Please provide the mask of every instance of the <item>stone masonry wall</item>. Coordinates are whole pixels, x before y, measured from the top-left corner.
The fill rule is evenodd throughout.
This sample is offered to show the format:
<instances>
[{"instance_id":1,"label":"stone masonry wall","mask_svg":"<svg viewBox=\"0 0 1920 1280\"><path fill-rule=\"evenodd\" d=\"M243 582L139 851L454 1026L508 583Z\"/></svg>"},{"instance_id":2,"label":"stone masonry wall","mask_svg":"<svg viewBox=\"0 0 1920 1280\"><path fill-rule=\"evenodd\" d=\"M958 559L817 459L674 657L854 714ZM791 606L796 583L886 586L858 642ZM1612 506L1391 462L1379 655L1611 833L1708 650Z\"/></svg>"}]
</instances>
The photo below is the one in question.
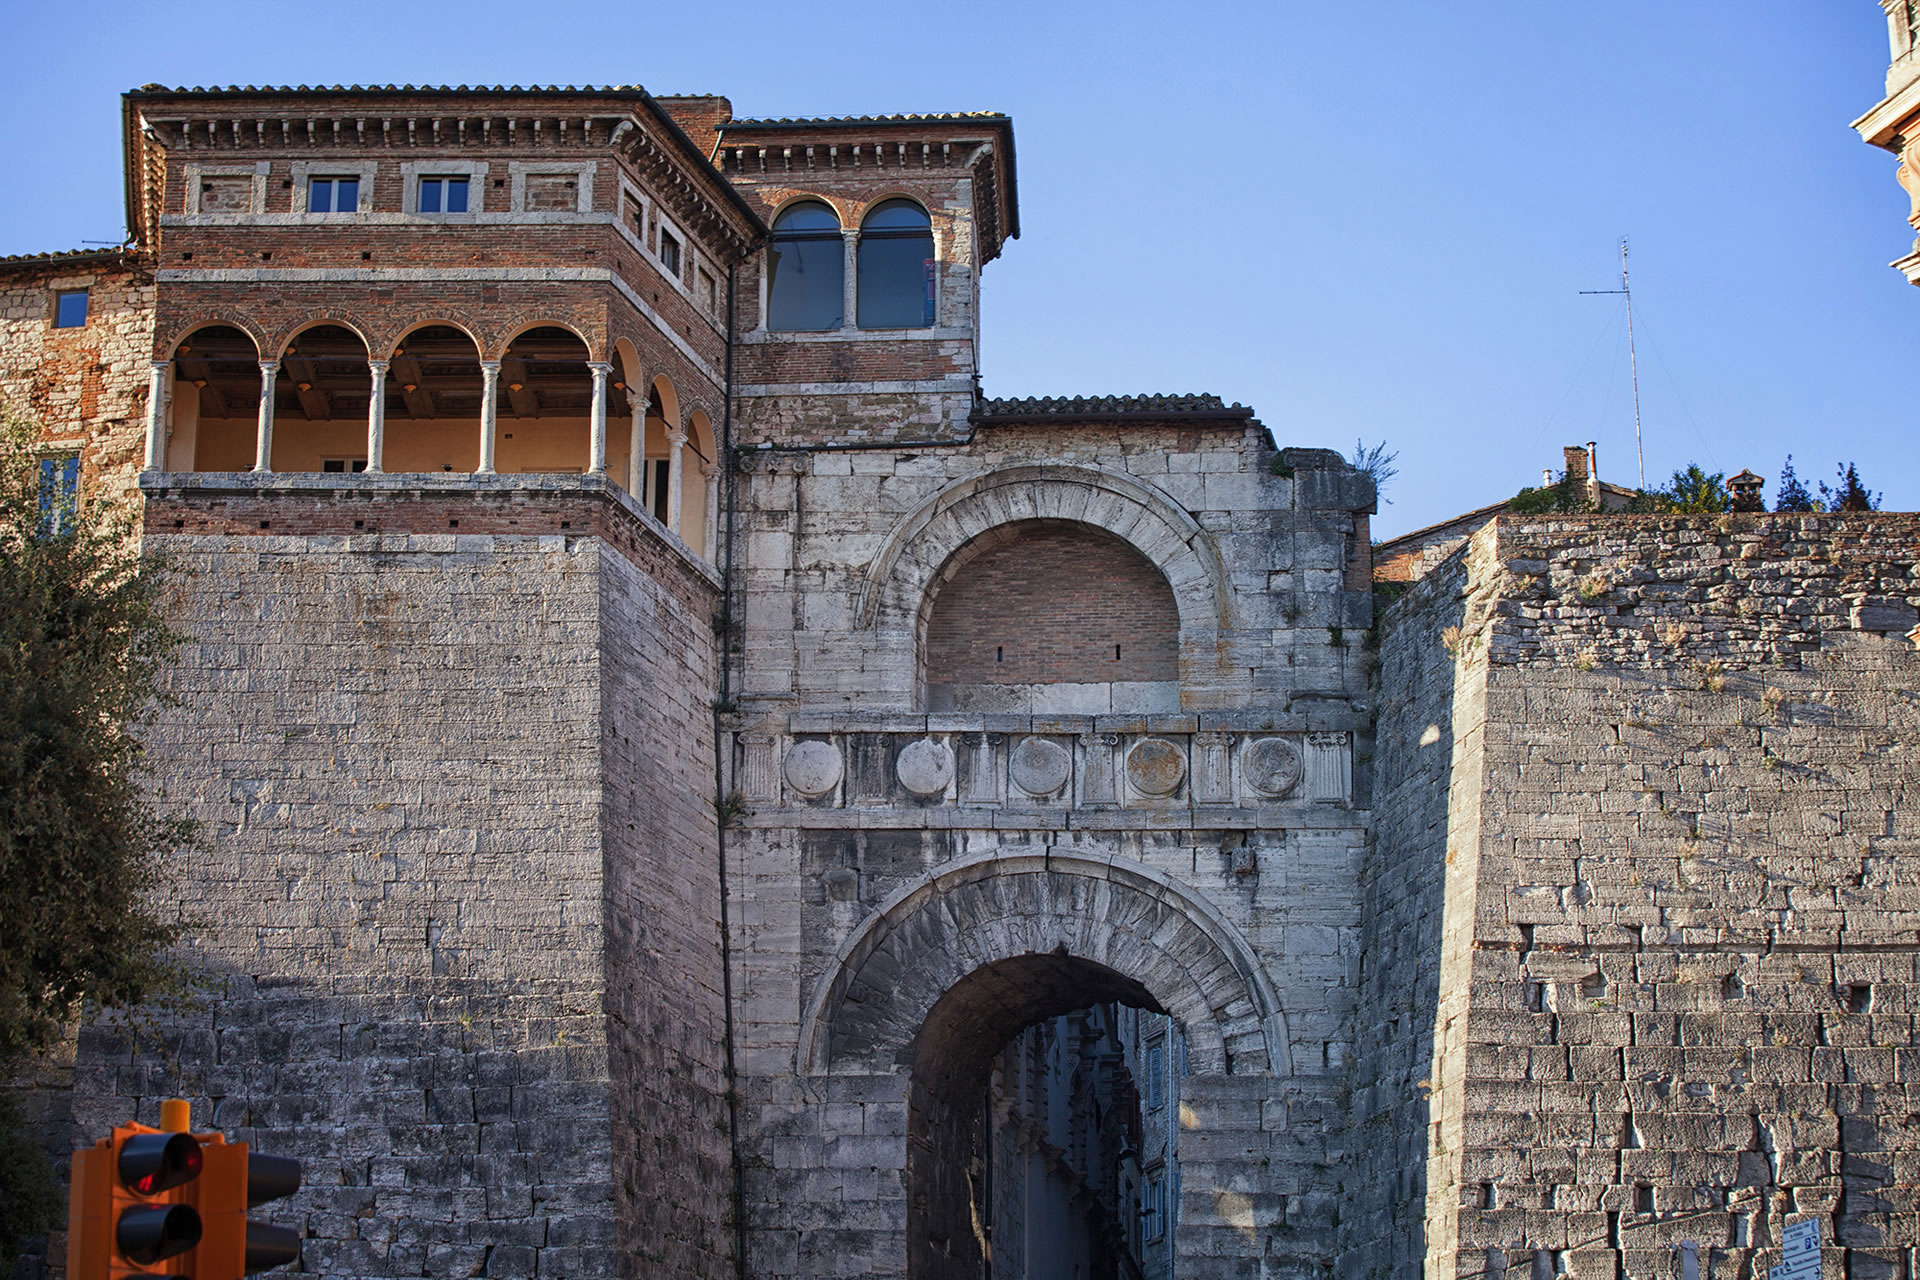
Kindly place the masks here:
<instances>
[{"instance_id":1,"label":"stone masonry wall","mask_svg":"<svg viewBox=\"0 0 1920 1280\"><path fill-rule=\"evenodd\" d=\"M723 1273L728 1251L715 866L712 861L711 748L703 726L711 632L686 583L657 584L608 542L590 535L396 532L394 511L383 534L165 531L193 500L174 492L149 505L151 541L181 565L181 627L192 636L168 682L178 698L148 742L164 802L183 806L202 831L177 868L184 910L200 918L188 945L209 986L202 1008L167 1024L162 1053L112 1028L88 1029L81 1041L73 1111L77 1140L134 1117L151 1123L163 1096L191 1097L197 1122L303 1163L306 1187L272 1217L305 1233L305 1270L328 1276L435 1275L703 1276Z\"/></svg>"},{"instance_id":2,"label":"stone masonry wall","mask_svg":"<svg viewBox=\"0 0 1920 1280\"><path fill-rule=\"evenodd\" d=\"M713 746L714 640L711 618L716 598L693 610L603 542L600 597L601 748L604 765L602 812L607 908L607 1034L612 1063L614 1183L622 1277L725 1277L733 1274L732 1181L724 1054L726 1036Z\"/></svg>"},{"instance_id":3,"label":"stone masonry wall","mask_svg":"<svg viewBox=\"0 0 1920 1280\"><path fill-rule=\"evenodd\" d=\"M148 372L154 320L154 288L147 267L135 260L100 261L90 255L81 261L44 260L5 264L0 277L0 412L34 426L39 444L56 451L80 453L83 486L111 501L130 496L143 455ZM52 324L55 293L76 288L89 291L86 325L59 329Z\"/></svg>"},{"instance_id":4,"label":"stone masonry wall","mask_svg":"<svg viewBox=\"0 0 1920 1280\"><path fill-rule=\"evenodd\" d=\"M1703 1276L1749 1276L1776 1263L1781 1229L1806 1216L1819 1218L1832 1274L1874 1278L1912 1274L1920 1143L1911 1049L1920 975L1920 898L1907 865L1920 833L1909 806L1920 720L1920 660L1907 634L1920 618L1920 516L1504 517L1469 543L1448 589L1416 594L1388 620L1407 649L1446 643L1440 625L1460 625L1455 681L1482 689L1458 695L1433 1082L1438 1113L1430 1164L1428 1276L1462 1277L1530 1265L1538 1275L1679 1277L1683 1244L1693 1242ZM1419 752L1411 716L1382 721L1381 754ZM1432 857L1432 840L1392 849L1384 837L1417 824L1382 815L1380 859ZM1458 743L1476 731L1484 738L1484 777L1473 779Z\"/></svg>"}]
</instances>

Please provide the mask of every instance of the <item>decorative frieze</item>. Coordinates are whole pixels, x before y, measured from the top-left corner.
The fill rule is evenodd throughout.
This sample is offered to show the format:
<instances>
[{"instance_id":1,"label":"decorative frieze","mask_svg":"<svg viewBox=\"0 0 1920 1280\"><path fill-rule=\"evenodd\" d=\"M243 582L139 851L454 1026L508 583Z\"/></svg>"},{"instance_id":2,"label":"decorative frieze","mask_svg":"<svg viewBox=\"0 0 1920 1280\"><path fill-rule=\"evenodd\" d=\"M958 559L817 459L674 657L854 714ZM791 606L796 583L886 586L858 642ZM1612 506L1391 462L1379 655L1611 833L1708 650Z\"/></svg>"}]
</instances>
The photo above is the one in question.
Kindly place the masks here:
<instances>
[{"instance_id":1,"label":"decorative frieze","mask_svg":"<svg viewBox=\"0 0 1920 1280\"><path fill-rule=\"evenodd\" d=\"M1251 808L1287 805L1351 803L1351 737L1346 731L1299 733L1212 730L1188 733L926 731L921 719L908 729L849 723L843 730L811 721L804 737L751 733L738 734L739 790L749 803L860 809L939 805L1113 807L1158 810L1206 805ZM1074 725L1049 722L1048 730L1072 729Z\"/></svg>"}]
</instances>

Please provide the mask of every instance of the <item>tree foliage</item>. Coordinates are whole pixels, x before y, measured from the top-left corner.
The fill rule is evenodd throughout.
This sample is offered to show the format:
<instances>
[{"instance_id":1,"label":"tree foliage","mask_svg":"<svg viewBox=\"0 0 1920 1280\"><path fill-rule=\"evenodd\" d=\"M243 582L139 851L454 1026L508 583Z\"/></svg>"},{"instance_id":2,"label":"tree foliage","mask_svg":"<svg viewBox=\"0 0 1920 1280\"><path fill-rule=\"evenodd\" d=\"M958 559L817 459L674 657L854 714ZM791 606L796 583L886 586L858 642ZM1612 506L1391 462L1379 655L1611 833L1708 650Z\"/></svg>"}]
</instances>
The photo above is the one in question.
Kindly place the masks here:
<instances>
[{"instance_id":1,"label":"tree foliage","mask_svg":"<svg viewBox=\"0 0 1920 1280\"><path fill-rule=\"evenodd\" d=\"M1595 510L1587 485L1563 473L1555 484L1538 487L1524 487L1510 500L1508 509L1515 514L1573 514L1590 513Z\"/></svg>"},{"instance_id":2,"label":"tree foliage","mask_svg":"<svg viewBox=\"0 0 1920 1280\"><path fill-rule=\"evenodd\" d=\"M1860 479L1855 465L1852 461L1837 467L1837 485L1831 488L1823 482L1819 485L1822 502L1826 510L1837 512L1862 512L1879 510L1883 495L1870 492Z\"/></svg>"},{"instance_id":3,"label":"tree foliage","mask_svg":"<svg viewBox=\"0 0 1920 1280\"><path fill-rule=\"evenodd\" d=\"M8 925L0 956L0 1080L53 1043L83 1009L125 1009L186 995L185 975L166 950L181 930L155 907L163 858L188 838L189 824L162 814L140 786L141 749L133 730L153 709L160 666L179 641L163 616L164 574L155 562L141 563L129 514L89 503L66 511L49 506L28 427L0 423L0 916ZM0 1174L17 1192L0 1196L0 1256L44 1227L42 1198L13 1177L38 1151L8 1122L15 1109L0 1105Z\"/></svg>"},{"instance_id":4,"label":"tree foliage","mask_svg":"<svg viewBox=\"0 0 1920 1280\"><path fill-rule=\"evenodd\" d=\"M1789 453L1785 461L1776 493L1774 511L1778 513L1803 513L1816 511L1815 500L1809 490L1799 479Z\"/></svg>"},{"instance_id":5,"label":"tree foliage","mask_svg":"<svg viewBox=\"0 0 1920 1280\"><path fill-rule=\"evenodd\" d=\"M1655 510L1687 514L1727 512L1732 508L1732 498L1725 486L1725 475L1721 472L1707 473L1696 463L1690 462L1685 468L1676 470L1667 485L1650 493L1656 503Z\"/></svg>"},{"instance_id":6,"label":"tree foliage","mask_svg":"<svg viewBox=\"0 0 1920 1280\"><path fill-rule=\"evenodd\" d=\"M143 569L128 514L86 503L63 520L46 519L40 475L24 428L10 423L0 444L0 696L0 917L8 920L9 936L0 951L0 1061L47 1047L82 1007L129 1008L180 989L179 969L164 953L180 931L155 911L161 859L188 838L188 824L161 815L140 785L141 748L133 729L152 711L160 666L178 643L163 614L164 575L152 561Z\"/></svg>"}]
</instances>

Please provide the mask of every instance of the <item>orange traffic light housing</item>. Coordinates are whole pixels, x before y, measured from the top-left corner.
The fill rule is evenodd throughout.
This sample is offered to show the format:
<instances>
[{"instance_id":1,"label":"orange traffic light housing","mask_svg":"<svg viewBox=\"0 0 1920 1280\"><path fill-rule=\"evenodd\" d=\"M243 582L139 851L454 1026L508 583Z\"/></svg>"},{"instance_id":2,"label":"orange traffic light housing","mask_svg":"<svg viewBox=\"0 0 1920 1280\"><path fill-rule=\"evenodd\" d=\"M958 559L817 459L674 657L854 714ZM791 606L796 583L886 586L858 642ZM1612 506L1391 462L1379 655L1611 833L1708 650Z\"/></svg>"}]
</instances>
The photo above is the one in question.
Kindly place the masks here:
<instances>
[{"instance_id":1,"label":"orange traffic light housing","mask_svg":"<svg viewBox=\"0 0 1920 1280\"><path fill-rule=\"evenodd\" d=\"M188 1134L186 1103L172 1100L162 1108L163 1131L136 1124L118 1126L109 1137L74 1153L69 1220L67 1280L126 1280L146 1276L182 1276L202 1280L234 1280L300 1259L300 1239L296 1231L247 1219L248 1209L294 1193L301 1180L296 1160L251 1154L246 1143L228 1143L222 1133Z\"/></svg>"},{"instance_id":2,"label":"orange traffic light housing","mask_svg":"<svg viewBox=\"0 0 1920 1280\"><path fill-rule=\"evenodd\" d=\"M193 1275L198 1280L238 1280L255 1272L297 1261L300 1256L300 1236L290 1229L248 1220L249 1209L296 1192L300 1179L298 1162L285 1158L250 1154L247 1143L227 1143L221 1134L200 1135L207 1168L197 1184L197 1206L205 1227L205 1238L195 1253Z\"/></svg>"},{"instance_id":3,"label":"orange traffic light housing","mask_svg":"<svg viewBox=\"0 0 1920 1280\"><path fill-rule=\"evenodd\" d=\"M202 1144L192 1136L133 1124L116 1127L108 1138L75 1153L70 1201L68 1268L69 1280L120 1280L124 1277L194 1274L186 1257L203 1239L203 1222L192 1200L205 1163Z\"/></svg>"}]
</instances>

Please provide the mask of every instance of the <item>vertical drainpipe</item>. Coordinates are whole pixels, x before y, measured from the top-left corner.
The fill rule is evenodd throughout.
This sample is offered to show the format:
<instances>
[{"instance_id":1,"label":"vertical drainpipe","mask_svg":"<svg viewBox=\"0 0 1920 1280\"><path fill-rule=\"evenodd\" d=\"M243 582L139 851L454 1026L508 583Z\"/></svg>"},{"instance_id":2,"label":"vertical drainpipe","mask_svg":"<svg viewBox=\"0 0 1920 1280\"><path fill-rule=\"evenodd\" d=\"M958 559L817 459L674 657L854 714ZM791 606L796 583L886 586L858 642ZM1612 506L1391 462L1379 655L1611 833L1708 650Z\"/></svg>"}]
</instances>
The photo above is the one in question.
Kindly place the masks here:
<instances>
[{"instance_id":1,"label":"vertical drainpipe","mask_svg":"<svg viewBox=\"0 0 1920 1280\"><path fill-rule=\"evenodd\" d=\"M747 1219L740 1127L740 1094L734 1043L735 1039L734 999L731 972L730 916L723 755L725 745L722 708L731 706L732 643L736 628L732 596L736 489L731 433L733 402L736 265L728 265L725 340L725 378L721 440L718 452L724 472L720 491L725 513L725 539L721 561L722 595L719 637L720 692L713 709L714 789L723 971L724 1051L732 1174L732 1198L737 1280L748 1280Z\"/></svg>"}]
</instances>

